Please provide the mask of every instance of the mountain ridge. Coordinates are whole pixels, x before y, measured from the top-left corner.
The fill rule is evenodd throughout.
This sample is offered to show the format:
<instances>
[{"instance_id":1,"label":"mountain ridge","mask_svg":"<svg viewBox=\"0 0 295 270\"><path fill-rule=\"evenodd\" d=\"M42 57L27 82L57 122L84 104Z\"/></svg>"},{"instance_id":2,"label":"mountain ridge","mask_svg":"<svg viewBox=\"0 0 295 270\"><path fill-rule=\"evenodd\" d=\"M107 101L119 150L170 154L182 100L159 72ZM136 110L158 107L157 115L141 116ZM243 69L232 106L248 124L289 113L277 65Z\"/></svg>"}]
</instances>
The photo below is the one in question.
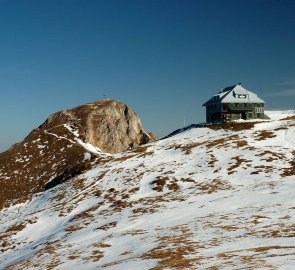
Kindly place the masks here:
<instances>
[{"instance_id":1,"label":"mountain ridge","mask_svg":"<svg viewBox=\"0 0 295 270\"><path fill-rule=\"evenodd\" d=\"M0 185L3 187L0 190L0 208L8 205L15 200L19 201L28 198L37 192L43 191L46 184L51 180L55 181L57 177L66 178L87 168L89 160L98 156L103 157L110 153L115 153L122 152L135 147L146 143L155 139L155 136L148 134L143 128L140 120L135 111L126 105L115 100L105 100L90 103L67 110L61 111L49 116L47 120L37 128L33 130L23 141L13 146L8 150L0 154Z\"/></svg>"}]
</instances>

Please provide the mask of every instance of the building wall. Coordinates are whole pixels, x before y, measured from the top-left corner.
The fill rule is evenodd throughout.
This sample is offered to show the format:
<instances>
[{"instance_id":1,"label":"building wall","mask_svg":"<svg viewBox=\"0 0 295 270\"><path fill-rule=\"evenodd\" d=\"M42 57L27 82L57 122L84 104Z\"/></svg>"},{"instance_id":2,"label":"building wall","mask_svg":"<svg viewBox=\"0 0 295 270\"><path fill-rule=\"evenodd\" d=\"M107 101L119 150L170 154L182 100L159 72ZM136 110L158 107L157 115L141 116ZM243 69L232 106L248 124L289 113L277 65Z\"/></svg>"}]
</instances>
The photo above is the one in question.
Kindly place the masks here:
<instances>
[{"instance_id":1,"label":"building wall","mask_svg":"<svg viewBox=\"0 0 295 270\"><path fill-rule=\"evenodd\" d=\"M206 121L209 122L218 122L222 121L222 114L221 103L215 103L217 104L213 104L206 106Z\"/></svg>"},{"instance_id":2,"label":"building wall","mask_svg":"<svg viewBox=\"0 0 295 270\"><path fill-rule=\"evenodd\" d=\"M218 103L214 103L216 104L207 105L206 108L206 121L209 122L218 122L235 120L242 119L248 120L253 119L262 119L264 116L264 104L262 103L222 103L224 104Z\"/></svg>"}]
</instances>

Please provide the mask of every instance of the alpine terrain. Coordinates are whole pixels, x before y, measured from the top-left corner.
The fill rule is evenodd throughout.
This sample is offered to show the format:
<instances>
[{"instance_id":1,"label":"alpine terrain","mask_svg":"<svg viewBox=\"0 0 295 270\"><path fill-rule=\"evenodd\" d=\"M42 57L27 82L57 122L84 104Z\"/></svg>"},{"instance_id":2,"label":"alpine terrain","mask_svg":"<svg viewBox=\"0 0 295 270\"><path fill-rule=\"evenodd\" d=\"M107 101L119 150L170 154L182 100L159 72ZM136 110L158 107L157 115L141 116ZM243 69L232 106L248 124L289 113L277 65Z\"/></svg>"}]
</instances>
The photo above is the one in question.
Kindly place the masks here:
<instances>
[{"instance_id":1,"label":"alpine terrain","mask_svg":"<svg viewBox=\"0 0 295 270\"><path fill-rule=\"evenodd\" d=\"M178 131L164 139L156 141L154 136L144 131L135 112L127 106L116 101L105 101L90 104L55 114L23 141L0 155L1 208L0 213L0 269L135 269L294 269L295 253L295 111L265 112L271 119L247 122L243 120L222 124L192 126Z\"/></svg>"}]
</instances>

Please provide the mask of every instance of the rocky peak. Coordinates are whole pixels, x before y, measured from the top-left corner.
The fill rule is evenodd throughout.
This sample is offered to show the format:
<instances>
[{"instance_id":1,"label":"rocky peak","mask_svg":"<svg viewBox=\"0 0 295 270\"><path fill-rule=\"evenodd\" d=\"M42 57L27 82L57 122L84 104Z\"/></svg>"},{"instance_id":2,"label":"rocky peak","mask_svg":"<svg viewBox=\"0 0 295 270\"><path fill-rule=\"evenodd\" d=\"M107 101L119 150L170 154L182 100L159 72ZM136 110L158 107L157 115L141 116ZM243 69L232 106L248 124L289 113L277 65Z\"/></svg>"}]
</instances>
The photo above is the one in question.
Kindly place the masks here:
<instances>
[{"instance_id":1,"label":"rocky peak","mask_svg":"<svg viewBox=\"0 0 295 270\"><path fill-rule=\"evenodd\" d=\"M95 157L101 157L108 153L112 154L122 152L152 141L154 138L145 131L137 114L133 109L118 101L114 100L104 100L90 103L71 109L58 112L50 116L42 125L35 129L21 142L15 145L5 152L0 154L0 208L4 205L9 205L14 200L23 200L34 193L42 191L51 181L56 182L64 179L64 177L79 173L83 168L87 168L87 164Z\"/></svg>"},{"instance_id":2,"label":"rocky peak","mask_svg":"<svg viewBox=\"0 0 295 270\"><path fill-rule=\"evenodd\" d=\"M137 114L133 109L118 101L114 100L102 100L77 107L70 110L65 110L57 113L49 117L39 128L41 130L45 130L65 125L69 125L73 132L78 132L83 141L89 143L107 153L119 153L149 142L152 138L144 130Z\"/></svg>"}]
</instances>

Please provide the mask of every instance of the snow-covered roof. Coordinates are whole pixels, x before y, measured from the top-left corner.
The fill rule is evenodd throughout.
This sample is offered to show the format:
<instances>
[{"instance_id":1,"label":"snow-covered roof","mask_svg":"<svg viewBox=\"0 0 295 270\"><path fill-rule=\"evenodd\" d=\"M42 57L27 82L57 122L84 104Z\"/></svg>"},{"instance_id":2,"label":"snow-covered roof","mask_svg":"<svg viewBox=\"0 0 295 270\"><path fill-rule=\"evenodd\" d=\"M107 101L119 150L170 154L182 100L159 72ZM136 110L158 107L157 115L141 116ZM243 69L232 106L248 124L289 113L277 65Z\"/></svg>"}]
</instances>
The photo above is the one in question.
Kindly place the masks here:
<instances>
[{"instance_id":1,"label":"snow-covered roof","mask_svg":"<svg viewBox=\"0 0 295 270\"><path fill-rule=\"evenodd\" d=\"M223 89L216 95L215 95L209 100L205 103L204 102L203 106L206 106L210 104L223 103L266 103L261 99L254 93L242 87L240 83L236 85L230 86Z\"/></svg>"}]
</instances>

